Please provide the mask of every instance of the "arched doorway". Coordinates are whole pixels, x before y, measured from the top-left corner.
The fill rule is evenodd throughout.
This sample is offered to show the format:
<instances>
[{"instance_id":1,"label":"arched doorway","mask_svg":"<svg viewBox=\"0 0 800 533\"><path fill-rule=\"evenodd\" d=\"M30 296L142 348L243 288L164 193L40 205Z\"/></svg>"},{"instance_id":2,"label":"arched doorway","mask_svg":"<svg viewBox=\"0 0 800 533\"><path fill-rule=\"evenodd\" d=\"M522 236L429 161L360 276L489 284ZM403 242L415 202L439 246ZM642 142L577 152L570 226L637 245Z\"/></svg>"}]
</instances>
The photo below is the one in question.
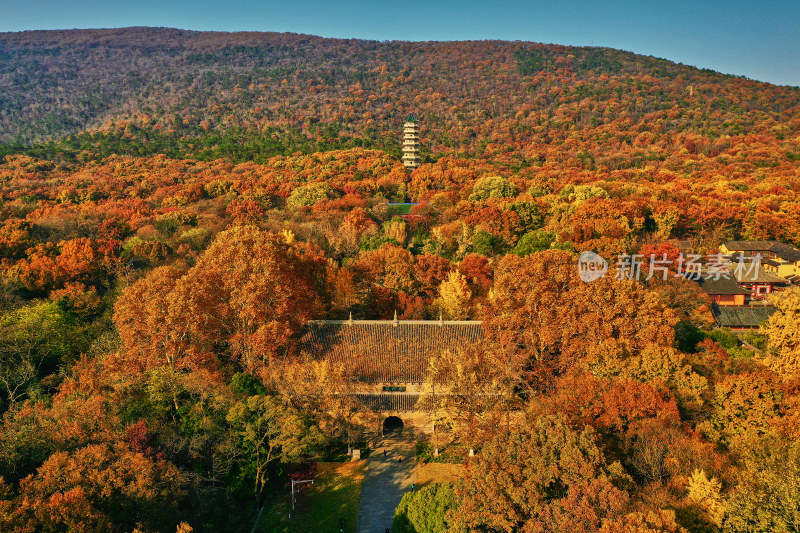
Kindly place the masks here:
<instances>
[{"instance_id":1,"label":"arched doorway","mask_svg":"<svg viewBox=\"0 0 800 533\"><path fill-rule=\"evenodd\" d=\"M399 433L402 429L404 425L402 420L396 416L388 416L383 422L383 434L386 435L395 432Z\"/></svg>"}]
</instances>

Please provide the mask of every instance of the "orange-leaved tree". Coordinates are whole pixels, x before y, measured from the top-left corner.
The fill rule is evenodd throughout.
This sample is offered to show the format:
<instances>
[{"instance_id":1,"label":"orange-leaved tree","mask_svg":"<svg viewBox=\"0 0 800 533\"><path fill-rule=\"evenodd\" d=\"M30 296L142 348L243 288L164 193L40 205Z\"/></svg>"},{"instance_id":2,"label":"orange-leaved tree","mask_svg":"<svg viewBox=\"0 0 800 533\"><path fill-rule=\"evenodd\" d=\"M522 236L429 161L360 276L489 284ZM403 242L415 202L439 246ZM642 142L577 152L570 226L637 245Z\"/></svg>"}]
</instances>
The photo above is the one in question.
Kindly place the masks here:
<instances>
[{"instance_id":1,"label":"orange-leaved tree","mask_svg":"<svg viewBox=\"0 0 800 533\"><path fill-rule=\"evenodd\" d=\"M559 250L549 250L522 257L508 255L498 263L487 315L488 337L507 354L529 359L533 374L555 371L561 372L578 365L600 375L626 375L646 380L649 376L635 376L626 369L628 360L633 358L633 364L657 348L668 351L674 341L674 326L677 321L676 314L662 302L658 294L632 280L615 280L613 272L589 284L578 278L578 264L573 254Z\"/></svg>"},{"instance_id":2,"label":"orange-leaved tree","mask_svg":"<svg viewBox=\"0 0 800 533\"><path fill-rule=\"evenodd\" d=\"M485 445L475 462L469 464L464 482L456 491L461 504L457 513L452 513L451 519L459 526L468 530L497 531L597 531L606 520L622 516L629 503L629 493L617 487L627 484L630 480L620 464L608 462L597 443L598 435L591 427L573 430L560 417L540 416L497 436Z\"/></svg>"},{"instance_id":3,"label":"orange-leaved tree","mask_svg":"<svg viewBox=\"0 0 800 533\"><path fill-rule=\"evenodd\" d=\"M292 337L303 324L323 309L321 294L326 277L325 261L308 249L294 242L291 236L263 231L251 226L237 226L220 233L194 266L181 276L176 270L158 269L126 290L115 311L115 321L126 348L150 358L159 358L169 365L178 362L207 364L210 353L219 359L231 359L250 372L258 373L270 358L286 354Z\"/></svg>"}]
</instances>

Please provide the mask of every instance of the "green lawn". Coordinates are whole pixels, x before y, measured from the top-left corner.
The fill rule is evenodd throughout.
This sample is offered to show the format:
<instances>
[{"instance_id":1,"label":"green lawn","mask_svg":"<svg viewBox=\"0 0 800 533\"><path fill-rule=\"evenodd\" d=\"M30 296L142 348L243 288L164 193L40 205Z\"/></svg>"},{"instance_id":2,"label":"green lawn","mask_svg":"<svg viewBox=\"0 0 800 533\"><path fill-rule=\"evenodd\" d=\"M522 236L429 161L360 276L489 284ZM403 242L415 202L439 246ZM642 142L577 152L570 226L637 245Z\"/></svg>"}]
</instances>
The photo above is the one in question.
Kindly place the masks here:
<instances>
[{"instance_id":1,"label":"green lawn","mask_svg":"<svg viewBox=\"0 0 800 533\"><path fill-rule=\"evenodd\" d=\"M387 214L392 215L405 215L409 214L412 208L416 204L406 203L401 204L387 204Z\"/></svg>"},{"instance_id":2,"label":"green lawn","mask_svg":"<svg viewBox=\"0 0 800 533\"><path fill-rule=\"evenodd\" d=\"M274 533L355 533L357 517L366 460L356 462L340 463L318 463L314 484L305 489L298 495L297 506L291 518L288 517L291 508L288 488L283 497L279 496L273 505L264 510L260 531Z\"/></svg>"}]
</instances>

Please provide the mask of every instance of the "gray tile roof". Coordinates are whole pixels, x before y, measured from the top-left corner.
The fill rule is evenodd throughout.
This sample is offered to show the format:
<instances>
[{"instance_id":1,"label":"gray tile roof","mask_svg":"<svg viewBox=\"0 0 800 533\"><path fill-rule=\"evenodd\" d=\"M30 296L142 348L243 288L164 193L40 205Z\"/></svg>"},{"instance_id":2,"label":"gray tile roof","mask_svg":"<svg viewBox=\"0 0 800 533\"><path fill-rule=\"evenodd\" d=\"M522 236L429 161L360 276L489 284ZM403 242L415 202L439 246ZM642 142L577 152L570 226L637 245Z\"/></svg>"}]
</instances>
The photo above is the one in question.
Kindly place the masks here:
<instances>
[{"instance_id":1,"label":"gray tile roof","mask_svg":"<svg viewBox=\"0 0 800 533\"><path fill-rule=\"evenodd\" d=\"M305 327L299 347L314 358L327 359L334 363L341 363L351 370L359 381L367 383L423 383L430 359L447 349L455 351L479 342L483 336L482 321L412 321L400 320L364 321L354 320L350 321L311 321Z\"/></svg>"},{"instance_id":2,"label":"gray tile roof","mask_svg":"<svg viewBox=\"0 0 800 533\"><path fill-rule=\"evenodd\" d=\"M712 277L702 279L698 282L702 290L708 294L718 294L729 295L742 294L747 295L751 294L751 291L741 288L737 282L731 277L721 277L716 280Z\"/></svg>"},{"instance_id":3,"label":"gray tile roof","mask_svg":"<svg viewBox=\"0 0 800 533\"><path fill-rule=\"evenodd\" d=\"M390 411L405 412L416 411L415 407L420 397L420 394L406 393L381 393L369 394L364 393L360 394L356 394L356 398L364 407L378 411Z\"/></svg>"},{"instance_id":4,"label":"gray tile roof","mask_svg":"<svg viewBox=\"0 0 800 533\"><path fill-rule=\"evenodd\" d=\"M737 307L715 306L713 312L717 324L724 327L735 328L741 328L743 327L752 328L756 327L768 319L776 309L771 306L757 306Z\"/></svg>"},{"instance_id":5,"label":"gray tile roof","mask_svg":"<svg viewBox=\"0 0 800 533\"><path fill-rule=\"evenodd\" d=\"M740 241L727 241L723 244L731 251L771 251L772 246L778 242L776 241L760 241L742 240Z\"/></svg>"},{"instance_id":6,"label":"gray tile roof","mask_svg":"<svg viewBox=\"0 0 800 533\"><path fill-rule=\"evenodd\" d=\"M770 250L786 261L793 262L800 261L800 249L794 246L783 243L777 242Z\"/></svg>"},{"instance_id":7,"label":"gray tile roof","mask_svg":"<svg viewBox=\"0 0 800 533\"><path fill-rule=\"evenodd\" d=\"M732 252L739 251L750 251L748 252L768 251L774 253L785 261L794 262L800 261L800 249L792 245L776 241L728 241L723 244Z\"/></svg>"},{"instance_id":8,"label":"gray tile roof","mask_svg":"<svg viewBox=\"0 0 800 533\"><path fill-rule=\"evenodd\" d=\"M728 263L726 265L732 276L738 283L755 283L778 284L788 284L787 280L774 273L767 270L761 264L754 272L750 270L751 265L746 263L743 268L737 268L737 263Z\"/></svg>"}]
</instances>

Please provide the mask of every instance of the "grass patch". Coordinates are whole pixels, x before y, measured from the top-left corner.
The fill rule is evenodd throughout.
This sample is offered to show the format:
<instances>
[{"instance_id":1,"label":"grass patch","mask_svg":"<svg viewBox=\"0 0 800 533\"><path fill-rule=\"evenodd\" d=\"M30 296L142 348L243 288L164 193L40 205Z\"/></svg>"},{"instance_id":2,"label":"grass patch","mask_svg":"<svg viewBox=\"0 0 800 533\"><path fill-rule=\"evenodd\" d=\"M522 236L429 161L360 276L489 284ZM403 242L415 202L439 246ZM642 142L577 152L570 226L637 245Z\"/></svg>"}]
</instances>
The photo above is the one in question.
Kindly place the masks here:
<instances>
[{"instance_id":1,"label":"grass patch","mask_svg":"<svg viewBox=\"0 0 800 533\"><path fill-rule=\"evenodd\" d=\"M454 483L464 477L465 470L463 465L459 464L437 463L419 463L417 466L417 482L420 487L433 483Z\"/></svg>"},{"instance_id":2,"label":"grass patch","mask_svg":"<svg viewBox=\"0 0 800 533\"><path fill-rule=\"evenodd\" d=\"M272 533L350 533L356 532L357 517L366 462L365 460L346 463L317 463L315 481L313 485L307 486L298 492L296 508L290 519L291 504L288 486L283 497L276 497L273 504L264 511L259 530Z\"/></svg>"},{"instance_id":3,"label":"grass patch","mask_svg":"<svg viewBox=\"0 0 800 533\"><path fill-rule=\"evenodd\" d=\"M412 207L417 204L409 203L386 203L387 214L391 216L396 215L408 215L411 211Z\"/></svg>"}]
</instances>

